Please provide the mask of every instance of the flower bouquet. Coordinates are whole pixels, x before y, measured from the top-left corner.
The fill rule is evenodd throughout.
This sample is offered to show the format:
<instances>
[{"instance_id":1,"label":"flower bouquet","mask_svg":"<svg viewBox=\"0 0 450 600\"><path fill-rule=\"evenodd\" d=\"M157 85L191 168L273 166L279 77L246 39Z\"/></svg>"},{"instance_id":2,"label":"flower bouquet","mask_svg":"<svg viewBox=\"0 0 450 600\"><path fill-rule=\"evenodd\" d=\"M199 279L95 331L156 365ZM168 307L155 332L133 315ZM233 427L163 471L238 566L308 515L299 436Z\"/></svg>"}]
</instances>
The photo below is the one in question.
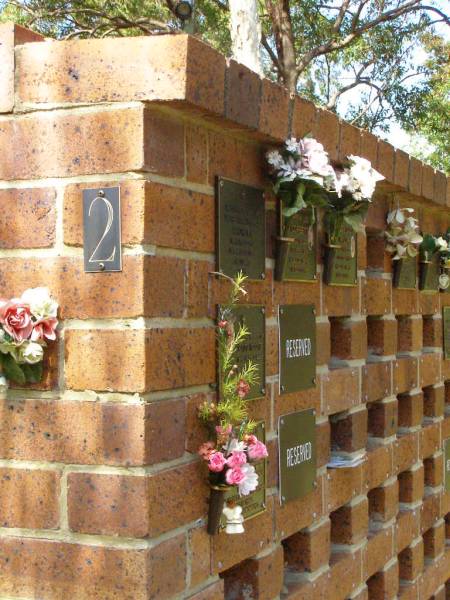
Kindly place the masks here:
<instances>
[{"instance_id":1,"label":"flower bouquet","mask_svg":"<svg viewBox=\"0 0 450 600\"><path fill-rule=\"evenodd\" d=\"M237 349L249 335L249 331L244 324L235 322L233 310L242 294L246 294L243 284L246 278L240 273L234 279L218 274L230 280L232 288L228 304L220 307L216 326L219 356L219 400L217 404L206 402L199 407L199 417L208 429L209 439L199 447L199 453L208 468L211 493L208 520L208 534L213 535L217 534L223 509L225 493L230 487L237 487L240 496L246 496L258 487L258 476L252 463L268 456L266 447L253 433L256 424L249 419L245 398L256 381L257 366L250 361L240 368L235 364Z\"/></svg>"},{"instance_id":2,"label":"flower bouquet","mask_svg":"<svg viewBox=\"0 0 450 600\"><path fill-rule=\"evenodd\" d=\"M52 341L56 339L57 315L58 304L50 297L48 289L40 287L39 288L27 289L20 298L14 298L10 300L0 300L0 364L3 375L0 381L0 387L7 388L7 379L20 384L40 382L42 375L42 362L47 341Z\"/></svg>"},{"instance_id":3,"label":"flower bouquet","mask_svg":"<svg viewBox=\"0 0 450 600\"><path fill-rule=\"evenodd\" d=\"M449 289L450 285L450 278L449 274L450 268L450 227L446 233L442 236L438 238L440 245L441 273L439 279L439 285L441 290L445 290Z\"/></svg>"},{"instance_id":4,"label":"flower bouquet","mask_svg":"<svg viewBox=\"0 0 450 600\"><path fill-rule=\"evenodd\" d=\"M417 269L416 257L419 251L418 248L423 239L419 232L418 222L414 216L414 209L397 207L389 212L387 216L387 229L385 232L385 237L387 242L386 249L392 256L394 263L394 272L393 283L395 287L410 288L416 287Z\"/></svg>"},{"instance_id":5,"label":"flower bouquet","mask_svg":"<svg viewBox=\"0 0 450 600\"><path fill-rule=\"evenodd\" d=\"M442 237L436 237L431 234L425 233L420 248L420 261L421 265L420 274L420 290L436 291L446 283L445 279L440 279L441 271L441 266L445 260L445 255L448 254L448 242Z\"/></svg>"}]
</instances>

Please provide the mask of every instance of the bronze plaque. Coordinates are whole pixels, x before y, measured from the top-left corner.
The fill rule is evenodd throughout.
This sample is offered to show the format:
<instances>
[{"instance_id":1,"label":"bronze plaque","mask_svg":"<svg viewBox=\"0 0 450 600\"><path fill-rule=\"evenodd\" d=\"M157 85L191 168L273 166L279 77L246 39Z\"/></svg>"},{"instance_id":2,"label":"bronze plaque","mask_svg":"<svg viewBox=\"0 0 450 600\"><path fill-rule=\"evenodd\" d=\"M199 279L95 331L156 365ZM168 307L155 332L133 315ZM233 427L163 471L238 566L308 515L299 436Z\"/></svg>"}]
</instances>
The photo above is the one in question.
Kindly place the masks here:
<instances>
[{"instance_id":1,"label":"bronze plaque","mask_svg":"<svg viewBox=\"0 0 450 600\"><path fill-rule=\"evenodd\" d=\"M357 236L350 226L344 225L334 247L327 247L325 257L325 266L324 275L326 284L336 286L355 286L357 283Z\"/></svg>"},{"instance_id":2,"label":"bronze plaque","mask_svg":"<svg viewBox=\"0 0 450 600\"><path fill-rule=\"evenodd\" d=\"M440 262L440 258L439 254L435 254L432 258L430 262L420 262L420 290L423 292L433 293L437 293L439 290Z\"/></svg>"},{"instance_id":3,"label":"bronze plaque","mask_svg":"<svg viewBox=\"0 0 450 600\"><path fill-rule=\"evenodd\" d=\"M444 483L446 492L450 492L450 437L444 441L444 469L445 479Z\"/></svg>"},{"instance_id":4,"label":"bronze plaque","mask_svg":"<svg viewBox=\"0 0 450 600\"><path fill-rule=\"evenodd\" d=\"M279 486L280 502L285 503L303 496L307 494L313 490L316 477L316 444L315 413L313 409L282 415L278 422L279 448Z\"/></svg>"},{"instance_id":5,"label":"bronze plaque","mask_svg":"<svg viewBox=\"0 0 450 600\"><path fill-rule=\"evenodd\" d=\"M249 393L246 398L249 400L261 397L265 395L265 310L263 306L257 306L239 306L233 310L235 320L235 328L240 323L246 325L250 334L238 348L236 355L237 359L236 363L241 367L250 360L257 365L258 382L252 386Z\"/></svg>"},{"instance_id":6,"label":"bronze plaque","mask_svg":"<svg viewBox=\"0 0 450 600\"><path fill-rule=\"evenodd\" d=\"M315 386L316 368L316 330L315 309L314 305L285 305L279 307L279 387L280 393L288 393L310 388Z\"/></svg>"},{"instance_id":7,"label":"bronze plaque","mask_svg":"<svg viewBox=\"0 0 450 600\"><path fill-rule=\"evenodd\" d=\"M443 324L443 342L444 360L450 360L450 307L443 307L443 316L442 320Z\"/></svg>"},{"instance_id":8,"label":"bronze plaque","mask_svg":"<svg viewBox=\"0 0 450 600\"><path fill-rule=\"evenodd\" d=\"M277 279L281 281L315 281L317 278L316 267L316 227L313 221L313 215L311 211L303 209L288 219L282 216L282 206L281 204L280 215L280 237L278 241L277 256L277 261L281 261L276 270Z\"/></svg>"},{"instance_id":9,"label":"bronze plaque","mask_svg":"<svg viewBox=\"0 0 450 600\"><path fill-rule=\"evenodd\" d=\"M122 271L121 241L120 187L92 189L83 190L83 219L84 241L84 268L86 272Z\"/></svg>"},{"instance_id":10,"label":"bronze plaque","mask_svg":"<svg viewBox=\"0 0 450 600\"><path fill-rule=\"evenodd\" d=\"M415 289L417 286L417 257L406 257L406 258L393 261L394 274L393 275L393 287L400 289Z\"/></svg>"},{"instance_id":11,"label":"bronze plaque","mask_svg":"<svg viewBox=\"0 0 450 600\"><path fill-rule=\"evenodd\" d=\"M242 507L244 519L247 520L260 514L266 509L266 480L267 458L253 463L258 477L258 486L255 491L246 496L239 496L238 488L234 487L225 493L225 502L228 500L233 500ZM256 426L254 433L259 440L265 443L266 439L265 434L265 424L262 420ZM222 515L221 524L221 529L225 528L226 520Z\"/></svg>"},{"instance_id":12,"label":"bronze plaque","mask_svg":"<svg viewBox=\"0 0 450 600\"><path fill-rule=\"evenodd\" d=\"M265 249L266 245L265 226L265 207L263 191L259 189L221 178L217 179L217 250L218 270L226 275L233 277L241 270L249 279L260 280L265 278Z\"/></svg>"}]
</instances>

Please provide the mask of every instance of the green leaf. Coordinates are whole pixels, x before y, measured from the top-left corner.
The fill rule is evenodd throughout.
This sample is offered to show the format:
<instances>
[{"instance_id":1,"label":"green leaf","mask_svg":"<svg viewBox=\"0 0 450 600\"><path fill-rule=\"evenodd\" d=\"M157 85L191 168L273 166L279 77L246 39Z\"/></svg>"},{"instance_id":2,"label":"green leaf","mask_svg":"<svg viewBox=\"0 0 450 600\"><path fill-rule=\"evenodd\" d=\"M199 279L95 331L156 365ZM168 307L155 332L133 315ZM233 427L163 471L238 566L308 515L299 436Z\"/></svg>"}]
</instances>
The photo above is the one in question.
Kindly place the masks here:
<instances>
[{"instance_id":1,"label":"green leaf","mask_svg":"<svg viewBox=\"0 0 450 600\"><path fill-rule=\"evenodd\" d=\"M352 231L358 232L362 231L363 227L363 220L362 216L356 213L352 213L354 214L348 214L344 216L344 221L354 230Z\"/></svg>"},{"instance_id":2,"label":"green leaf","mask_svg":"<svg viewBox=\"0 0 450 600\"><path fill-rule=\"evenodd\" d=\"M27 382L30 383L38 383L41 381L43 372L43 365L42 361L35 364L25 364L21 365Z\"/></svg>"},{"instance_id":3,"label":"green leaf","mask_svg":"<svg viewBox=\"0 0 450 600\"><path fill-rule=\"evenodd\" d=\"M2 364L3 362L3 372L6 378L17 383L22 384L26 383L25 375L21 367L14 359L11 355L7 354L3 356Z\"/></svg>"},{"instance_id":4,"label":"green leaf","mask_svg":"<svg viewBox=\"0 0 450 600\"><path fill-rule=\"evenodd\" d=\"M287 218L291 217L300 211L301 209L295 206L291 207L287 207L283 208L283 216L285 216Z\"/></svg>"}]
</instances>

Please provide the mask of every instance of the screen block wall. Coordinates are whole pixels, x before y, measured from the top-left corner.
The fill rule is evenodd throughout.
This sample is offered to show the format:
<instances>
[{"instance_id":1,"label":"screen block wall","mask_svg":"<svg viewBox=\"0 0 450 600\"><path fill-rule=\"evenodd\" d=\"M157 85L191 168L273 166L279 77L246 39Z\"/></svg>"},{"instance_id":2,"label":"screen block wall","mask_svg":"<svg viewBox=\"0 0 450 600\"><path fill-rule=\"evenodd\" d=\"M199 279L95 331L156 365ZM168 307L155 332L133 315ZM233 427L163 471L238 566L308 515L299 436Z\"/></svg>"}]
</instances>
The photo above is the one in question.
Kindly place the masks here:
<instances>
[{"instance_id":1,"label":"screen block wall","mask_svg":"<svg viewBox=\"0 0 450 600\"><path fill-rule=\"evenodd\" d=\"M225 58L197 39L184 35L65 42L39 41L12 24L0 25L1 86L0 95L0 277L3 296L12 297L27 287L47 285L60 305L60 340L49 354L42 384L22 388L14 386L0 402L0 599L139 600L181 598L216 600L223 598L369 600L385 598L443 599L450 574L450 496L443 488L443 440L450 437L450 363L442 357L441 308L450 304L450 294L393 289L391 262L382 245L386 213L393 199L416 209L422 230L441 234L450 224L450 182L443 174L298 97L291 100L285 90ZM226 298L227 285L215 278L215 217L214 184L217 175L266 190L267 243L265 280L248 284L248 303L264 305L266 317L266 396L251 402L251 417L265 420L269 452L266 512L247 522L244 536L206 535L207 484L196 450L205 437L195 413L204 399L215 399L215 306ZM356 287L331 287L323 284L321 244L318 253L319 277L312 283L274 281L275 200L265 171L264 152L290 134L299 137L309 132L323 143L333 161L354 153L366 157L386 178L370 208L365 233L358 238L358 275ZM280 415L307 408L316 409L318 486L304 498L279 506L277 484L277 420ZM317 364L315 388L281 396L278 391L277 308L289 304L313 304L316 310ZM82 190L121 186L123 270L117 273L85 273L83 266ZM352 452L367 448L367 461L352 469L326 469L332 448Z\"/></svg>"}]
</instances>

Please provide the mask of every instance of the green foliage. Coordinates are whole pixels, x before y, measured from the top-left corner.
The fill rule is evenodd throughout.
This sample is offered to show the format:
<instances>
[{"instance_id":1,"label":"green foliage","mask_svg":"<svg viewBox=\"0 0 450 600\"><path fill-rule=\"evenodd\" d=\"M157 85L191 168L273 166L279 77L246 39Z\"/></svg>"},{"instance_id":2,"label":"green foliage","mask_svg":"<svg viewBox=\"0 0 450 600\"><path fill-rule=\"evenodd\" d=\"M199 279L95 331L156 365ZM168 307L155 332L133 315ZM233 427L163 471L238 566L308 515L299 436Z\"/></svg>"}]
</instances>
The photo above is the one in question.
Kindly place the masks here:
<instances>
[{"instance_id":1,"label":"green foliage","mask_svg":"<svg viewBox=\"0 0 450 600\"><path fill-rule=\"evenodd\" d=\"M3 373L7 379L21 385L28 383L36 383L40 382L42 378L43 367L42 362L34 364L18 364L14 358L9 354L0 353L0 363Z\"/></svg>"}]
</instances>

